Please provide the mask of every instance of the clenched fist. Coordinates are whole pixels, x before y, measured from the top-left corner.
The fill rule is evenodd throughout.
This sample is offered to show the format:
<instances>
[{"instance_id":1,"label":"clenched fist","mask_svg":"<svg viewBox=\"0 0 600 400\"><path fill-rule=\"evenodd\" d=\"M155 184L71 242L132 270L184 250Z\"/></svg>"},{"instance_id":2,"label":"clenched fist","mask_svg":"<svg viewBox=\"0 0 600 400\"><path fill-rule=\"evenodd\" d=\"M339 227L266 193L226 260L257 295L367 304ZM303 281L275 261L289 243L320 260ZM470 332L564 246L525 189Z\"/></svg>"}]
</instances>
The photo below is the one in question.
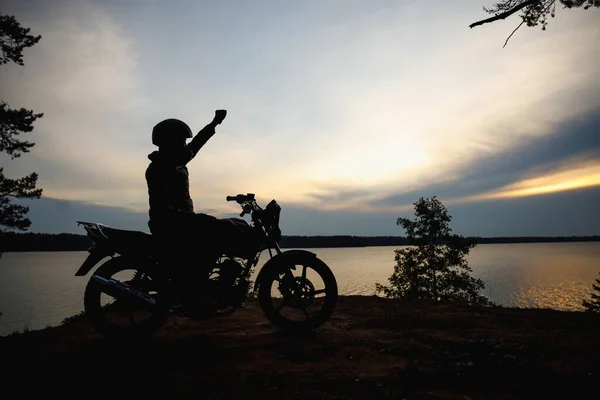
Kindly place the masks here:
<instances>
[{"instance_id":1,"label":"clenched fist","mask_svg":"<svg viewBox=\"0 0 600 400\"><path fill-rule=\"evenodd\" d=\"M227 114L227 110L222 110L216 110L215 112L215 116L213 120L213 122L215 125L219 125L225 118Z\"/></svg>"}]
</instances>

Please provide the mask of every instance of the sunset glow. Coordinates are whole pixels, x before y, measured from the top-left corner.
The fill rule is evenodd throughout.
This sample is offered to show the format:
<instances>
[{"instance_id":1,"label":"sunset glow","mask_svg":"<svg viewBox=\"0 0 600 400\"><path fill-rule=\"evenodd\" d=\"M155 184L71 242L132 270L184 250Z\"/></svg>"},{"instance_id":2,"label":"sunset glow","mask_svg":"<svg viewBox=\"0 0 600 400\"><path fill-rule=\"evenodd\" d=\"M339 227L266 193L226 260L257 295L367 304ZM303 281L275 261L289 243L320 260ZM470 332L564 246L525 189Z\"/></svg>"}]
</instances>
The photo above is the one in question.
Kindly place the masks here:
<instances>
[{"instance_id":1,"label":"sunset glow","mask_svg":"<svg viewBox=\"0 0 600 400\"><path fill-rule=\"evenodd\" d=\"M332 0L322 3L260 1L252 5L241 2L207 4L186 0L171 5L150 1L133 7L127 4L66 0L52 4L39 0L29 2L9 1L6 12L12 13L43 40L25 52L25 66L2 65L2 97L7 103L45 113L29 138L37 144L29 155L17 160L0 159L7 174L17 176L37 171L46 198L121 209L147 217L148 198L144 172L149 162L147 155L156 149L150 142L151 126L170 116L186 121L195 133L210 121L216 108L227 108L228 117L189 167L190 190L197 211L223 216L238 212L236 205L223 201L230 194L253 192L264 202L274 198L302 213L344 212L353 214L409 211L419 197L436 195L450 204L467 204L506 199L530 198L600 186L600 166L597 155L584 162L567 162L599 147L597 120L600 112L600 26L597 22L598 10L571 10L552 22L552 29L522 29L504 50L501 44L513 28L501 22L470 30L467 25L482 16L480 1L435 2L437 19L432 23L430 2L351 2ZM509 158L524 151L523 158Z\"/></svg>"}]
</instances>

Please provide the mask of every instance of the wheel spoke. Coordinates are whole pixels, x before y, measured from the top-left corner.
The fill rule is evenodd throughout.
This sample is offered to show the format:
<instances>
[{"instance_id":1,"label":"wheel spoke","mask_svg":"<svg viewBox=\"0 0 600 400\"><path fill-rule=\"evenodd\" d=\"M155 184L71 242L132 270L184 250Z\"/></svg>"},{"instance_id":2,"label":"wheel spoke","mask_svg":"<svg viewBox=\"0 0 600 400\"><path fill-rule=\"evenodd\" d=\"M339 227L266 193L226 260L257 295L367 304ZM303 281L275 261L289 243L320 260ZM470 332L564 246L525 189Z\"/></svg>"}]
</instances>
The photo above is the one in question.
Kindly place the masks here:
<instances>
[{"instance_id":1,"label":"wheel spoke","mask_svg":"<svg viewBox=\"0 0 600 400\"><path fill-rule=\"evenodd\" d=\"M117 298L117 297L103 291L100 292L100 293L105 295L115 300L116 302Z\"/></svg>"},{"instance_id":2,"label":"wheel spoke","mask_svg":"<svg viewBox=\"0 0 600 400\"><path fill-rule=\"evenodd\" d=\"M304 284L306 280L306 276L307 266L305 265L303 265L302 276L302 283Z\"/></svg>"},{"instance_id":3,"label":"wheel spoke","mask_svg":"<svg viewBox=\"0 0 600 400\"><path fill-rule=\"evenodd\" d=\"M321 290L317 290L314 292L314 296L315 295L326 293L326 289L319 289Z\"/></svg>"}]
</instances>

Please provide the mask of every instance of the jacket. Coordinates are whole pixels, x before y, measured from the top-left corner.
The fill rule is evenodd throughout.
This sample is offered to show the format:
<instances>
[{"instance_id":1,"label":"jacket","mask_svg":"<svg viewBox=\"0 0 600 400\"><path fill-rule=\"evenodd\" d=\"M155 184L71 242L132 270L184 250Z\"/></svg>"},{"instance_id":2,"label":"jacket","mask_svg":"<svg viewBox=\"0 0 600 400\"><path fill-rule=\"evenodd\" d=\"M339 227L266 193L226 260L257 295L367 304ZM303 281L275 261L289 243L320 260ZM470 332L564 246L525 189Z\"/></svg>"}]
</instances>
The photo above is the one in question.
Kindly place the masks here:
<instances>
[{"instance_id":1,"label":"jacket","mask_svg":"<svg viewBox=\"0 0 600 400\"><path fill-rule=\"evenodd\" d=\"M169 220L176 219L187 214L194 214L194 207L189 190L189 172L186 165L192 160L204 145L215 133L214 125L209 124L200 131L190 142L187 146L191 154L190 159L183 165L178 165L170 160L168 156L160 151L155 151L148 155L151 162L147 168L145 175L148 187L149 203L149 218L152 223L161 225Z\"/></svg>"}]
</instances>

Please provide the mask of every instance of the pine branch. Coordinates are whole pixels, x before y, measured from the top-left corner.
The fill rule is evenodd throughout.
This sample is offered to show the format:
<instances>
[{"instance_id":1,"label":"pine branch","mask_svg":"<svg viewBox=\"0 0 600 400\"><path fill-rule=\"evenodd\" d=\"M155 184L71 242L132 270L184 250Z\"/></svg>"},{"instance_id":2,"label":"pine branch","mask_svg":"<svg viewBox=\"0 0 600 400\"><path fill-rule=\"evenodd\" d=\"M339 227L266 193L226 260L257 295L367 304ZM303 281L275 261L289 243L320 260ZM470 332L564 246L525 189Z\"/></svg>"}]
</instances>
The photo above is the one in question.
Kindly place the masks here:
<instances>
[{"instance_id":1,"label":"pine branch","mask_svg":"<svg viewBox=\"0 0 600 400\"><path fill-rule=\"evenodd\" d=\"M12 197L17 198L39 198L42 193L42 189L35 189L38 177L36 172L22 178L14 179L6 178L1 167L0 169L0 198Z\"/></svg>"},{"instance_id":2,"label":"pine branch","mask_svg":"<svg viewBox=\"0 0 600 400\"><path fill-rule=\"evenodd\" d=\"M29 152L29 149L34 146L34 143L20 140L16 137L22 133L27 133L33 131L33 124L37 119L42 117L43 113L34 114L33 111L22 108L17 110L9 108L7 104L3 100L0 104L0 151L4 151L14 159L20 157L20 154Z\"/></svg>"},{"instance_id":3,"label":"pine branch","mask_svg":"<svg viewBox=\"0 0 600 400\"><path fill-rule=\"evenodd\" d=\"M532 5L541 1L542 0L528 0L520 4L507 11L486 19L475 22L469 25L469 28L471 28L488 23L490 23L498 20L505 19L513 14L526 7Z\"/></svg>"},{"instance_id":4,"label":"pine branch","mask_svg":"<svg viewBox=\"0 0 600 400\"><path fill-rule=\"evenodd\" d=\"M23 65L22 53L25 48L30 47L37 43L41 39L41 35L35 36L29 34L30 30L29 28L23 28L13 16L0 15L0 65L11 61L19 65Z\"/></svg>"},{"instance_id":5,"label":"pine branch","mask_svg":"<svg viewBox=\"0 0 600 400\"><path fill-rule=\"evenodd\" d=\"M31 225L31 221L24 216L29 212L29 207L10 203L10 199L6 198L0 198L0 227L4 226L10 229L25 230Z\"/></svg>"}]
</instances>

